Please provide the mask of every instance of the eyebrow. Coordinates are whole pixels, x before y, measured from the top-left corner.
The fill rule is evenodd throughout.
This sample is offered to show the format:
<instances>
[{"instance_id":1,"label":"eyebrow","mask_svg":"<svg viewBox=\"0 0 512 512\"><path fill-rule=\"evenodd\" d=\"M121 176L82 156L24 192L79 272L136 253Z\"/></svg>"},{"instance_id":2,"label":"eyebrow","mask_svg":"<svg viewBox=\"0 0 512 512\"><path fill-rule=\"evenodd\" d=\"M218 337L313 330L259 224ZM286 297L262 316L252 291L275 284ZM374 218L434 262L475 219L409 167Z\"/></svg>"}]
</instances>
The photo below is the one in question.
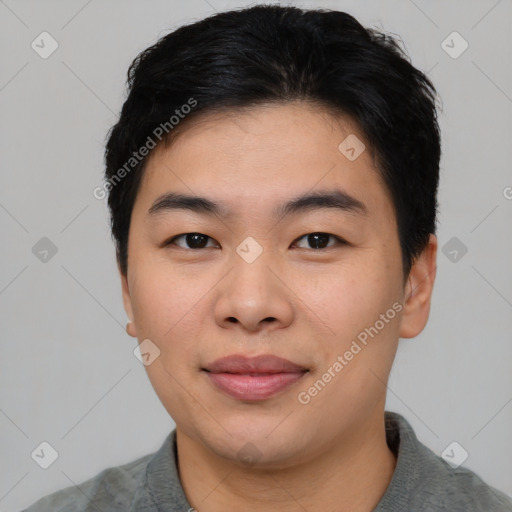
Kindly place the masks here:
<instances>
[{"instance_id":1,"label":"eyebrow","mask_svg":"<svg viewBox=\"0 0 512 512\"><path fill-rule=\"evenodd\" d=\"M335 189L302 194L275 208L272 215L279 220L285 217L322 209L334 209L346 213L366 216L368 212L366 205L343 190ZM171 192L158 197L148 211L148 215L153 216L162 213L178 210L186 210L205 215L226 218L233 217L233 212L222 202L216 202L210 199L203 197Z\"/></svg>"}]
</instances>

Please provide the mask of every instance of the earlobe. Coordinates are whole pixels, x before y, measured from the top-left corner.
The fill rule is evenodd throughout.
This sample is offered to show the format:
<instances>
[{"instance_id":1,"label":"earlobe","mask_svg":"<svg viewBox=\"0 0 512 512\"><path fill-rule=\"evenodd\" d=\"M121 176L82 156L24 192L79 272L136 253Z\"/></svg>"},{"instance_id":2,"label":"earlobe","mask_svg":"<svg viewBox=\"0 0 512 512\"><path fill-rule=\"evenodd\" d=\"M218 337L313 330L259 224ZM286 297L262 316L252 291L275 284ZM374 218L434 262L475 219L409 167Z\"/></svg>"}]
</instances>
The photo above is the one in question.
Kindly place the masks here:
<instances>
[{"instance_id":1,"label":"earlobe","mask_svg":"<svg viewBox=\"0 0 512 512\"><path fill-rule=\"evenodd\" d=\"M402 338L412 338L418 335L424 328L428 320L430 309L430 305L436 273L437 239L435 235L431 234L429 240L428 245L416 259L411 269L407 283L405 293L404 306L399 335Z\"/></svg>"},{"instance_id":2,"label":"earlobe","mask_svg":"<svg viewBox=\"0 0 512 512\"><path fill-rule=\"evenodd\" d=\"M134 323L132 322L128 322L126 326L126 331L128 335L132 337L137 338L137 336Z\"/></svg>"}]
</instances>

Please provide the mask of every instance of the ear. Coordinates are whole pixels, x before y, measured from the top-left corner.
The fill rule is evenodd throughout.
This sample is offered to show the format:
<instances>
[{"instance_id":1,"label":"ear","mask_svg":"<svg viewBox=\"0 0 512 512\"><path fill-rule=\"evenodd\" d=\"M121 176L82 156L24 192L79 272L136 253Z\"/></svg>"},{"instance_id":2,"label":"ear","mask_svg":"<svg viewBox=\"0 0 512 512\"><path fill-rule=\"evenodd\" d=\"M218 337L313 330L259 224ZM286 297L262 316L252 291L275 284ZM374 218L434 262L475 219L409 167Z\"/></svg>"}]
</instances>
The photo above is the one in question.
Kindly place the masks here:
<instances>
[{"instance_id":1,"label":"ear","mask_svg":"<svg viewBox=\"0 0 512 512\"><path fill-rule=\"evenodd\" d=\"M134 321L133 312L129 287L127 276L121 270L118 263L118 268L121 280L123 302L124 308L129 320L127 324L126 329L127 334L133 337L137 337L136 329Z\"/></svg>"},{"instance_id":2,"label":"ear","mask_svg":"<svg viewBox=\"0 0 512 512\"><path fill-rule=\"evenodd\" d=\"M424 328L428 320L430 309L430 305L433 288L436 275L437 239L435 235L431 234L427 246L414 262L411 269L407 282L404 303L404 307L399 334L400 338L412 338L418 335Z\"/></svg>"}]
</instances>

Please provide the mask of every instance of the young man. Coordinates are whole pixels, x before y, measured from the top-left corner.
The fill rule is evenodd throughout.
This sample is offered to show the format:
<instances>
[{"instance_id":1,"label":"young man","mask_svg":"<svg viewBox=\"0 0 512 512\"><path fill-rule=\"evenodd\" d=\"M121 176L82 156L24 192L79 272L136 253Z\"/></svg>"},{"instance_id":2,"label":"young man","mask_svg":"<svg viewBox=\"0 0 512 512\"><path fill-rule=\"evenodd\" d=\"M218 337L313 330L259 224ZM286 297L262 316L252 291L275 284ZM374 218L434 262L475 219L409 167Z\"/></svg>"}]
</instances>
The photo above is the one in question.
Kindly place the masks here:
<instances>
[{"instance_id":1,"label":"young man","mask_svg":"<svg viewBox=\"0 0 512 512\"><path fill-rule=\"evenodd\" d=\"M125 309L130 320L126 332L138 339L150 381L176 425L158 452L117 468L109 468L78 488L69 488L38 501L28 511L290 511L327 512L512 511L512 501L467 469L454 469L419 442L404 417L385 411L386 385L399 339L417 336L426 325L436 270L436 217L440 143L433 84L407 61L392 38L364 27L346 13L273 6L256 6L245 10L221 13L167 35L137 58L128 71L130 92L106 145L106 185L95 194L108 193Z\"/></svg>"}]
</instances>

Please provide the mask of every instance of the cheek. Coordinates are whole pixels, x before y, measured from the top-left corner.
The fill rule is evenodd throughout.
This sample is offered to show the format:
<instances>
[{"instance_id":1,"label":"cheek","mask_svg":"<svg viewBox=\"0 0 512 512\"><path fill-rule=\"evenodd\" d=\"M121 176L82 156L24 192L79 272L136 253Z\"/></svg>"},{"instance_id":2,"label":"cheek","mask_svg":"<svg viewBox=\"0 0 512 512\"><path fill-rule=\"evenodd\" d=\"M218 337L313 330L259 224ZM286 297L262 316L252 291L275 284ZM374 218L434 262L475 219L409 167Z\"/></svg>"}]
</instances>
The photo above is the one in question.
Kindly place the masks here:
<instances>
[{"instance_id":1,"label":"cheek","mask_svg":"<svg viewBox=\"0 0 512 512\"><path fill-rule=\"evenodd\" d=\"M384 388L383 382L387 379L397 348L400 311L401 304L397 300L389 281L381 281L376 278L372 279L367 275L359 279L329 280L329 291L321 301L317 301L315 310L332 332L325 336L320 336L315 345L315 354L318 358L317 372L309 387L300 391L316 396L313 407L324 408L348 408L355 414L371 408L381 399Z\"/></svg>"},{"instance_id":2,"label":"cheek","mask_svg":"<svg viewBox=\"0 0 512 512\"><path fill-rule=\"evenodd\" d=\"M176 320L174 318L178 304L175 299L176 295L166 288L166 284L154 274L150 273L144 273L140 282L132 292L132 305L134 302L134 317L137 327L139 338L142 337L158 340L162 339L165 332L172 327Z\"/></svg>"},{"instance_id":3,"label":"cheek","mask_svg":"<svg viewBox=\"0 0 512 512\"><path fill-rule=\"evenodd\" d=\"M168 369L181 374L189 366L193 367L196 361L197 355L194 350L202 335L201 329L206 313L204 309L209 306L205 294L215 284L204 279L198 280L197 273L187 276L183 271L153 264L143 264L137 268L137 281L132 292L132 302L137 332L139 340L149 339L159 347L160 353L158 361ZM154 369L147 367L150 376Z\"/></svg>"},{"instance_id":4,"label":"cheek","mask_svg":"<svg viewBox=\"0 0 512 512\"><path fill-rule=\"evenodd\" d=\"M326 334L343 338L355 334L360 330L367 326L368 322L373 322L390 307L398 293L393 273L389 268L386 272L386 267L381 258L373 257L368 253L349 262L343 262L338 265L332 265L325 273L310 273L307 279L297 277L294 281L294 290L299 298L298 307L303 308L306 315L313 318L316 325Z\"/></svg>"},{"instance_id":5,"label":"cheek","mask_svg":"<svg viewBox=\"0 0 512 512\"><path fill-rule=\"evenodd\" d=\"M147 337L163 338L176 325L191 312L201 296L201 291L196 285L197 283L190 282L179 269L169 267L148 258L144 262L140 262L135 270L137 277L131 292L134 314L138 329L142 329Z\"/></svg>"}]
</instances>

